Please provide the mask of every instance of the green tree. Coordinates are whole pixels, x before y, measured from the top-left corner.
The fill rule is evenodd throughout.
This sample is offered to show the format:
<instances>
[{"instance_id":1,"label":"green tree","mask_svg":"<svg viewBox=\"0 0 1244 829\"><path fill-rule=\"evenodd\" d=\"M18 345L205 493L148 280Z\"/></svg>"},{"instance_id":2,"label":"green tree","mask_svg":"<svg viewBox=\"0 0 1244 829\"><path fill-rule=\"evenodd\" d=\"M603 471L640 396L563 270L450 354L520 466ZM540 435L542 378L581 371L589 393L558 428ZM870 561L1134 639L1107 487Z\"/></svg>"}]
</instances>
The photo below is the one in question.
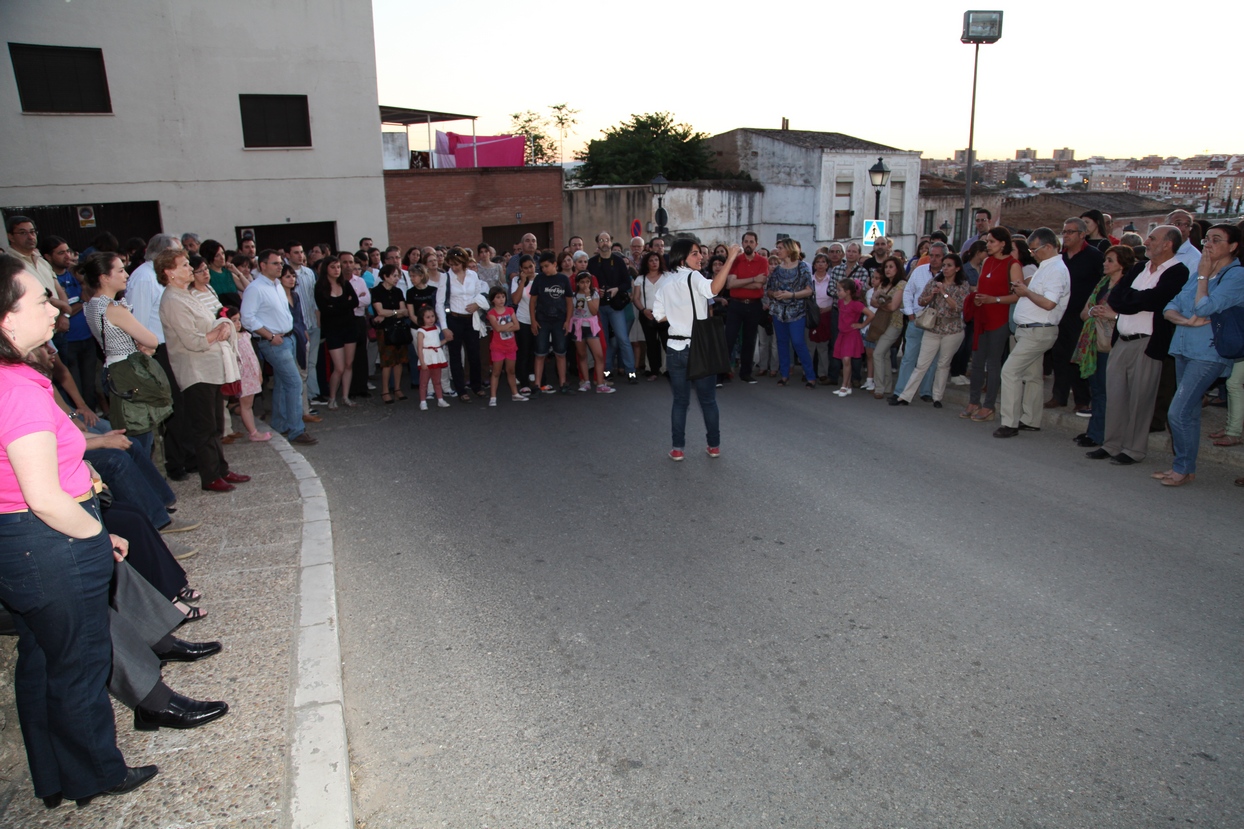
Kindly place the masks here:
<instances>
[{"instance_id":1,"label":"green tree","mask_svg":"<svg viewBox=\"0 0 1244 829\"><path fill-rule=\"evenodd\" d=\"M547 118L531 110L511 114L511 133L526 136L525 163L530 165L555 164L553 139L549 135L550 124Z\"/></svg>"},{"instance_id":2,"label":"green tree","mask_svg":"<svg viewBox=\"0 0 1244 829\"><path fill-rule=\"evenodd\" d=\"M629 120L606 130L604 139L591 141L575 158L583 162L574 175L577 181L584 186L630 184L645 184L660 173L672 181L690 181L699 179L724 177L712 167L710 151L705 143L707 135L693 130L689 125L675 123L672 114L662 112L631 116Z\"/></svg>"}]
</instances>

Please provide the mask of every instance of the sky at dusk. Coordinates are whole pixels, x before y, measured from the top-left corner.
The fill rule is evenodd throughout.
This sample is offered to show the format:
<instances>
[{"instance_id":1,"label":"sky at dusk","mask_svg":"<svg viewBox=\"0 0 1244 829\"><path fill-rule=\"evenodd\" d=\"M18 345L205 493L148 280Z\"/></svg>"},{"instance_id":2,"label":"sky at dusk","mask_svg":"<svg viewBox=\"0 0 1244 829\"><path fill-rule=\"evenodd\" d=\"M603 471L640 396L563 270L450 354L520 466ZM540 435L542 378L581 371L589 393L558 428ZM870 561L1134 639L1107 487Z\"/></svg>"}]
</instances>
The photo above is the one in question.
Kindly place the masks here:
<instances>
[{"instance_id":1,"label":"sky at dusk","mask_svg":"<svg viewBox=\"0 0 1244 829\"><path fill-rule=\"evenodd\" d=\"M463 0L452 5L373 0L380 104L476 115L479 135L507 133L510 113L564 102L580 111L575 133L566 139L566 156L633 114L663 111L709 135L738 127L777 128L786 116L792 128L840 132L942 159L967 146L974 47L959 42L965 6L930 2L725 4L697 0L596 4L558 0L523 5L504 0ZM1033 147L1045 158L1056 148L1073 147L1077 158L1244 152L1234 83L1198 89L1195 78L1228 78L1239 72L1238 52L1225 34L1243 19L1237 3L1214 0L1141 13L1141 4L1054 2L974 6L1005 11L1002 40L980 48L975 144L978 158L1013 158L1016 148ZM411 128L412 149L426 149L426 129ZM470 121L439 127L470 134Z\"/></svg>"}]
</instances>

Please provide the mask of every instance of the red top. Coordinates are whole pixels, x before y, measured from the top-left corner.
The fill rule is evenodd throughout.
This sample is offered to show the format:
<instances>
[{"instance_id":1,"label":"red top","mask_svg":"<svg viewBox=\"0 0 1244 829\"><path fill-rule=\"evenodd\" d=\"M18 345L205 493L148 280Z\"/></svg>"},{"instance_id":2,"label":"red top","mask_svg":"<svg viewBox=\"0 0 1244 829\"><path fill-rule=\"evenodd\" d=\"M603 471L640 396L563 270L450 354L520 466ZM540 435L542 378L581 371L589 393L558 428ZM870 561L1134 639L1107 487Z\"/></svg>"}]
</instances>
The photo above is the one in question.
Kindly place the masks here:
<instances>
[{"instance_id":1,"label":"red top","mask_svg":"<svg viewBox=\"0 0 1244 829\"><path fill-rule=\"evenodd\" d=\"M750 261L742 254L736 258L729 273L740 279L750 279L768 274L768 261L755 253ZM730 297L740 299L761 299L763 292L763 288L747 287L749 288L730 288Z\"/></svg>"},{"instance_id":2,"label":"red top","mask_svg":"<svg viewBox=\"0 0 1244 829\"><path fill-rule=\"evenodd\" d=\"M1009 271L1012 264L1019 264L1015 257L1009 256L1001 260L989 255L984 261L976 289L976 292L986 296L999 297L1009 296L1011 292L1010 285ZM974 309L973 319L974 323L974 331L982 333L994 330L1008 324L1010 306L1006 304L986 302Z\"/></svg>"}]
</instances>

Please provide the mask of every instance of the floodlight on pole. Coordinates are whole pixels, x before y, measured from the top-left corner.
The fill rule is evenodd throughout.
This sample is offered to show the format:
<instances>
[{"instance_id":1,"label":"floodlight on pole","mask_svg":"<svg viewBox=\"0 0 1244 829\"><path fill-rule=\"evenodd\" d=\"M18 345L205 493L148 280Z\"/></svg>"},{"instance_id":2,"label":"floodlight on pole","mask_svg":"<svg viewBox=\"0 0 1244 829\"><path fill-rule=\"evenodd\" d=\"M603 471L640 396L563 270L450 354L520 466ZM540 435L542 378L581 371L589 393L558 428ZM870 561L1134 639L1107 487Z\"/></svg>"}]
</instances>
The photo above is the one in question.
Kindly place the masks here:
<instances>
[{"instance_id":1,"label":"floodlight on pole","mask_svg":"<svg viewBox=\"0 0 1244 829\"><path fill-rule=\"evenodd\" d=\"M967 152L965 180L965 204L961 226L962 239L956 240L956 245L960 247L967 236L967 230L971 216L971 194L973 171L975 106L980 45L995 43L1001 38L1003 17L1003 11L991 11L969 10L964 13L961 42L974 45L974 63L972 89L969 140Z\"/></svg>"}]
</instances>

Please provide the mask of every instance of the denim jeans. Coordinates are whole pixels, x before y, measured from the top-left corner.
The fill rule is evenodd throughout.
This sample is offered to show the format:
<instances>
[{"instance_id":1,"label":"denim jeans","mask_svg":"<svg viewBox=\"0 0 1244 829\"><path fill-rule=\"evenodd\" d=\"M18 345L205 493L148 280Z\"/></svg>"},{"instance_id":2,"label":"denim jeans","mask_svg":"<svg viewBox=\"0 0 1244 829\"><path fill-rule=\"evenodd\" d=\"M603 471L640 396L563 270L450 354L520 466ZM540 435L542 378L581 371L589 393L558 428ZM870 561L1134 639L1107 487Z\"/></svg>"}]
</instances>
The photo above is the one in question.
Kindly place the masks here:
<instances>
[{"instance_id":1,"label":"denim jeans","mask_svg":"<svg viewBox=\"0 0 1244 829\"><path fill-rule=\"evenodd\" d=\"M815 383L815 377L811 357L807 347L805 332L805 319L801 318L786 323L774 318L773 323L777 344L779 368L779 375L784 379L789 379L791 371L791 347L798 354L804 373L806 382Z\"/></svg>"},{"instance_id":2,"label":"denim jeans","mask_svg":"<svg viewBox=\"0 0 1244 829\"><path fill-rule=\"evenodd\" d=\"M1096 372L1088 378L1091 404L1091 415L1085 433L1089 439L1100 445L1104 443L1107 399L1107 369L1110 353L1098 351Z\"/></svg>"},{"instance_id":3,"label":"denim jeans","mask_svg":"<svg viewBox=\"0 0 1244 829\"><path fill-rule=\"evenodd\" d=\"M1167 420L1172 439L1174 454L1173 471L1182 475L1196 472L1196 464L1201 438L1201 403L1203 395L1224 373L1226 369L1221 363L1190 359L1181 355L1175 355L1177 390L1168 410Z\"/></svg>"},{"instance_id":4,"label":"denim jeans","mask_svg":"<svg viewBox=\"0 0 1244 829\"><path fill-rule=\"evenodd\" d=\"M318 381L317 365L319 357L321 338L321 329L317 327L307 328L306 385L307 394L311 397L318 397L321 393Z\"/></svg>"},{"instance_id":5,"label":"denim jeans","mask_svg":"<svg viewBox=\"0 0 1244 829\"><path fill-rule=\"evenodd\" d=\"M634 354L629 339L629 327L626 323L626 310L616 310L601 302L598 315L601 328L601 336L606 348L604 369L607 373L612 371L615 365L615 354L619 355L625 372L629 375L635 374Z\"/></svg>"},{"instance_id":6,"label":"denim jeans","mask_svg":"<svg viewBox=\"0 0 1244 829\"><path fill-rule=\"evenodd\" d=\"M165 480L156 469L149 456L145 456L137 443L132 443L129 450L100 448L86 451L83 457L94 466L118 503L127 504L141 511L155 527L160 528L168 524L171 520L166 508L175 503L175 497Z\"/></svg>"},{"instance_id":7,"label":"denim jeans","mask_svg":"<svg viewBox=\"0 0 1244 829\"><path fill-rule=\"evenodd\" d=\"M258 340L259 351L264 360L272 367L274 379L270 425L278 432L293 440L305 431L302 419L302 381L295 355L295 342L290 338L277 345L265 340Z\"/></svg>"},{"instance_id":8,"label":"denim jeans","mask_svg":"<svg viewBox=\"0 0 1244 829\"><path fill-rule=\"evenodd\" d=\"M104 530L91 539L73 539L52 529L30 512L0 516L0 599L12 612L19 637L14 686L20 723L36 796L44 797L59 793L69 798L87 798L122 782L127 766L115 740L115 723L107 689L112 657L109 629L109 586L113 571L112 543ZM94 500L82 505L98 519L98 503Z\"/></svg>"},{"instance_id":9,"label":"denim jeans","mask_svg":"<svg viewBox=\"0 0 1244 829\"><path fill-rule=\"evenodd\" d=\"M906 343L904 347L904 355L899 370L895 385L896 392L906 388L907 383L917 364L925 331L909 321L906 330ZM921 397L932 396L934 373L927 373L919 385L919 393Z\"/></svg>"},{"instance_id":10,"label":"denim jeans","mask_svg":"<svg viewBox=\"0 0 1244 829\"><path fill-rule=\"evenodd\" d=\"M710 375L693 381L688 379L687 373L690 348L680 350L666 349L666 364L673 395L671 418L673 449L685 449L685 429L691 391L694 386L705 424L707 447L720 447L719 411L716 399L716 375Z\"/></svg>"}]
</instances>

